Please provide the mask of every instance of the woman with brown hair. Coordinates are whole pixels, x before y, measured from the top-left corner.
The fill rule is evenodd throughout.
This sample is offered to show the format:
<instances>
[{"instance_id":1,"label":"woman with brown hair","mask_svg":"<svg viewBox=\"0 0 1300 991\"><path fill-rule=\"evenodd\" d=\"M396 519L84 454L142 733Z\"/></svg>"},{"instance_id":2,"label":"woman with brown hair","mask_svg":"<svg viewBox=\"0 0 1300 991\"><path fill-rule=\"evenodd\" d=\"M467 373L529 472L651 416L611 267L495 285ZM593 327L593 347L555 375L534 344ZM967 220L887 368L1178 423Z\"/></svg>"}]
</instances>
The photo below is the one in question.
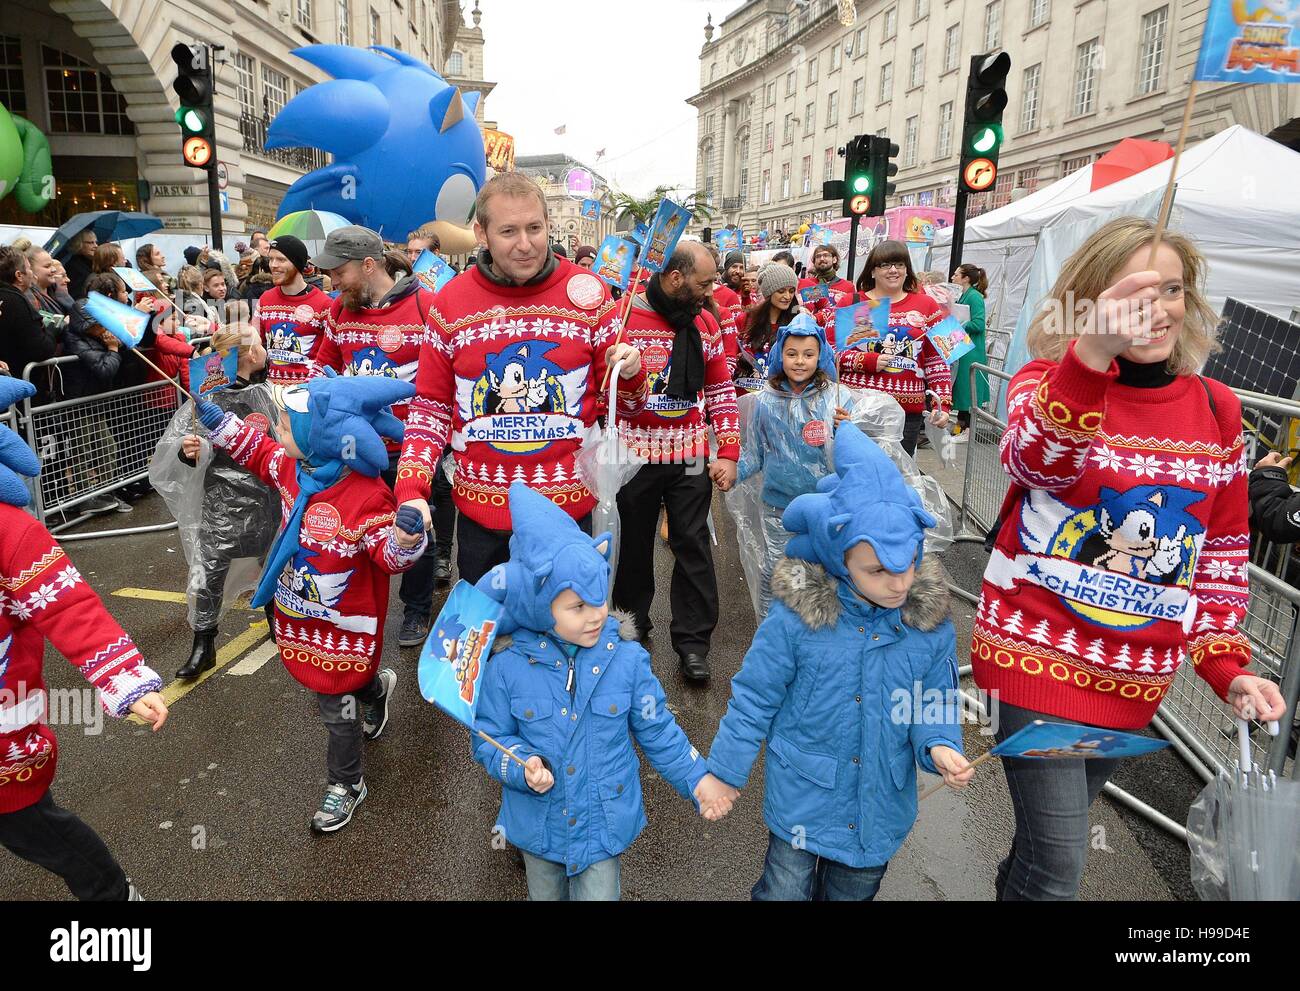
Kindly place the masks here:
<instances>
[{"instance_id":1,"label":"woman with brown hair","mask_svg":"<svg viewBox=\"0 0 1300 991\"><path fill-rule=\"evenodd\" d=\"M1277 685L1245 672L1252 651L1239 626L1246 616L1249 542L1246 467L1239 399L1226 386L1195 374L1215 345L1216 316L1203 295L1204 260L1188 239L1167 233L1150 263L1155 228L1143 218L1120 218L1097 231L1068 261L1027 335L1031 361L1014 376L1007 393L1008 422L1000 453L1011 480L976 615L971 655L976 683L996 698L998 741L1036 720L1081 723L1106 729L1137 730L1147 726L1181 665L1187 662L1241 716L1275 721L1286 711ZM1117 765L1114 759L1003 760L1017 821L1011 851L998 870L995 889L1003 900L1055 900L1076 898L1089 840L1088 809Z\"/></svg>"},{"instance_id":2,"label":"woman with brown hair","mask_svg":"<svg viewBox=\"0 0 1300 991\"><path fill-rule=\"evenodd\" d=\"M92 264L92 274L111 274L114 267L122 267L126 265L125 255L119 244L113 243L100 244L96 249Z\"/></svg>"},{"instance_id":3,"label":"woman with brown hair","mask_svg":"<svg viewBox=\"0 0 1300 991\"><path fill-rule=\"evenodd\" d=\"M770 262L759 272L758 283L764 299L748 310L737 336L738 352L734 382L737 396L762 390L767 382L770 350L783 327L789 324L801 310L796 293L797 279L792 268L780 263Z\"/></svg>"}]
</instances>

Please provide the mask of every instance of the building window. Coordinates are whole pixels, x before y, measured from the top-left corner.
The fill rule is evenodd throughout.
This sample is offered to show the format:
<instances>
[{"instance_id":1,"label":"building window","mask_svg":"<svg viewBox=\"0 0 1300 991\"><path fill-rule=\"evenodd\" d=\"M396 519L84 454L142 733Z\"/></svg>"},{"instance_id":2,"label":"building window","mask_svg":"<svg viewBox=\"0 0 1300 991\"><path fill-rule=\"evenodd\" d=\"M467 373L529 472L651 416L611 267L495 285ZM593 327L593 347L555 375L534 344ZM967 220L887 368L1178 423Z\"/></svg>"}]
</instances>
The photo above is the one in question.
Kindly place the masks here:
<instances>
[{"instance_id":1,"label":"building window","mask_svg":"<svg viewBox=\"0 0 1300 991\"><path fill-rule=\"evenodd\" d=\"M955 24L948 27L945 34L945 40L943 70L947 72L958 68L960 56L960 24Z\"/></svg>"},{"instance_id":2,"label":"building window","mask_svg":"<svg viewBox=\"0 0 1300 991\"><path fill-rule=\"evenodd\" d=\"M843 51L838 41L830 47L829 64L829 72L836 72L841 68Z\"/></svg>"},{"instance_id":3,"label":"building window","mask_svg":"<svg viewBox=\"0 0 1300 991\"><path fill-rule=\"evenodd\" d=\"M897 22L897 9L892 7L884 13L883 28L883 35L882 40L887 41L894 38L896 34Z\"/></svg>"},{"instance_id":4,"label":"building window","mask_svg":"<svg viewBox=\"0 0 1300 991\"><path fill-rule=\"evenodd\" d=\"M273 117L286 105L288 92L288 79L286 75L264 64L262 68L263 97L264 109L267 116Z\"/></svg>"},{"instance_id":5,"label":"building window","mask_svg":"<svg viewBox=\"0 0 1300 991\"><path fill-rule=\"evenodd\" d=\"M372 8L369 10L369 43L374 46L382 45L382 35L380 14Z\"/></svg>"},{"instance_id":6,"label":"building window","mask_svg":"<svg viewBox=\"0 0 1300 991\"><path fill-rule=\"evenodd\" d=\"M0 103L12 112L22 114L27 113L26 91L24 86L21 56L21 41L16 37L0 35Z\"/></svg>"},{"instance_id":7,"label":"building window","mask_svg":"<svg viewBox=\"0 0 1300 991\"><path fill-rule=\"evenodd\" d=\"M893 74L892 67L892 62L883 64L881 68L880 78L879 97L878 102L883 103L892 99Z\"/></svg>"},{"instance_id":8,"label":"building window","mask_svg":"<svg viewBox=\"0 0 1300 991\"><path fill-rule=\"evenodd\" d=\"M994 0L986 6L984 30L984 51L989 52L996 50L1000 45L1001 17L1001 0Z\"/></svg>"},{"instance_id":9,"label":"building window","mask_svg":"<svg viewBox=\"0 0 1300 991\"><path fill-rule=\"evenodd\" d=\"M860 57L866 54L866 42L867 28L863 27L858 30L855 35L854 46L854 57Z\"/></svg>"},{"instance_id":10,"label":"building window","mask_svg":"<svg viewBox=\"0 0 1300 991\"><path fill-rule=\"evenodd\" d=\"M839 113L838 104L838 91L833 91L828 95L826 126L833 127L837 125Z\"/></svg>"},{"instance_id":11,"label":"building window","mask_svg":"<svg viewBox=\"0 0 1300 991\"><path fill-rule=\"evenodd\" d=\"M818 68L819 56L814 56L807 61L806 84L811 85L816 83L818 76Z\"/></svg>"},{"instance_id":12,"label":"building window","mask_svg":"<svg viewBox=\"0 0 1300 991\"><path fill-rule=\"evenodd\" d=\"M774 122L767 122L765 126L764 135L764 147L766 152L772 152L774 148Z\"/></svg>"},{"instance_id":13,"label":"building window","mask_svg":"<svg viewBox=\"0 0 1300 991\"><path fill-rule=\"evenodd\" d=\"M747 197L748 193L748 177L749 171L747 167L740 169L740 175L738 197L743 203Z\"/></svg>"},{"instance_id":14,"label":"building window","mask_svg":"<svg viewBox=\"0 0 1300 991\"><path fill-rule=\"evenodd\" d=\"M835 153L835 148L827 147L824 153L824 160L823 181L830 181L834 179Z\"/></svg>"},{"instance_id":15,"label":"building window","mask_svg":"<svg viewBox=\"0 0 1300 991\"><path fill-rule=\"evenodd\" d=\"M1016 175L1016 179L1015 188L1022 188L1031 193L1037 190L1038 182L1038 166L1019 170Z\"/></svg>"},{"instance_id":16,"label":"building window","mask_svg":"<svg viewBox=\"0 0 1300 991\"><path fill-rule=\"evenodd\" d=\"M801 168L801 186L802 194L806 195L811 193L812 181L812 156L808 155L802 159Z\"/></svg>"},{"instance_id":17,"label":"building window","mask_svg":"<svg viewBox=\"0 0 1300 991\"><path fill-rule=\"evenodd\" d=\"M1091 154L1064 160L1062 164L1062 178L1080 170L1088 166L1091 162Z\"/></svg>"},{"instance_id":18,"label":"building window","mask_svg":"<svg viewBox=\"0 0 1300 991\"><path fill-rule=\"evenodd\" d=\"M1032 28L1040 25L1046 22L1050 16L1051 0L1031 0L1030 17L1030 27Z\"/></svg>"},{"instance_id":19,"label":"building window","mask_svg":"<svg viewBox=\"0 0 1300 991\"><path fill-rule=\"evenodd\" d=\"M463 62L463 54L458 51L454 51L448 56L447 69L447 75L459 77L463 74L464 67Z\"/></svg>"},{"instance_id":20,"label":"building window","mask_svg":"<svg viewBox=\"0 0 1300 991\"><path fill-rule=\"evenodd\" d=\"M234 63L236 71L237 97L242 112L251 115L257 115L259 110L256 94L256 73L254 61L252 57L242 53L234 55Z\"/></svg>"},{"instance_id":21,"label":"building window","mask_svg":"<svg viewBox=\"0 0 1300 991\"><path fill-rule=\"evenodd\" d=\"M1168 6L1150 12L1142 18L1138 89L1139 95L1145 95L1156 91L1161 84L1165 49L1165 41L1168 19Z\"/></svg>"},{"instance_id":22,"label":"building window","mask_svg":"<svg viewBox=\"0 0 1300 991\"><path fill-rule=\"evenodd\" d=\"M788 199L790 195L791 164L787 162L782 165L781 182L781 199Z\"/></svg>"},{"instance_id":23,"label":"building window","mask_svg":"<svg viewBox=\"0 0 1300 991\"><path fill-rule=\"evenodd\" d=\"M125 100L115 90L107 73L100 72L71 55L43 45L42 52L51 131L55 133L125 135L134 134L133 125L127 116Z\"/></svg>"},{"instance_id":24,"label":"building window","mask_svg":"<svg viewBox=\"0 0 1300 991\"><path fill-rule=\"evenodd\" d=\"M909 90L918 88L924 84L924 44L912 48L909 75Z\"/></svg>"},{"instance_id":25,"label":"building window","mask_svg":"<svg viewBox=\"0 0 1300 991\"><path fill-rule=\"evenodd\" d=\"M792 69L786 76L785 96L791 96L794 94L796 85L796 72Z\"/></svg>"},{"instance_id":26,"label":"building window","mask_svg":"<svg viewBox=\"0 0 1300 991\"><path fill-rule=\"evenodd\" d=\"M350 5L351 0L336 0L337 35L339 44L346 45L351 45L350 20L351 16Z\"/></svg>"},{"instance_id":27,"label":"building window","mask_svg":"<svg viewBox=\"0 0 1300 991\"><path fill-rule=\"evenodd\" d=\"M776 91L777 85L775 81L767 83L766 90L765 106L775 106L776 100Z\"/></svg>"},{"instance_id":28,"label":"building window","mask_svg":"<svg viewBox=\"0 0 1300 991\"><path fill-rule=\"evenodd\" d=\"M941 160L948 157L952 151L953 104L951 101L941 105L939 115L939 121L936 158Z\"/></svg>"},{"instance_id":29,"label":"building window","mask_svg":"<svg viewBox=\"0 0 1300 991\"><path fill-rule=\"evenodd\" d=\"M913 21L920 20L928 15L929 5L929 0L914 0L914 4Z\"/></svg>"},{"instance_id":30,"label":"building window","mask_svg":"<svg viewBox=\"0 0 1300 991\"><path fill-rule=\"evenodd\" d=\"M793 121L794 113L787 113L784 118L783 140L783 144L788 144L792 143L794 130Z\"/></svg>"},{"instance_id":31,"label":"building window","mask_svg":"<svg viewBox=\"0 0 1300 991\"><path fill-rule=\"evenodd\" d=\"M815 129L815 103L808 103L806 106L803 120L804 126L804 135L808 136L813 134Z\"/></svg>"},{"instance_id":32,"label":"building window","mask_svg":"<svg viewBox=\"0 0 1300 991\"><path fill-rule=\"evenodd\" d=\"M1026 68L1023 75L1022 105L1020 127L1020 132L1029 132L1038 128L1038 115L1040 99L1039 92L1042 63Z\"/></svg>"},{"instance_id":33,"label":"building window","mask_svg":"<svg viewBox=\"0 0 1300 991\"><path fill-rule=\"evenodd\" d=\"M904 167L913 167L917 165L918 161L919 129L919 116L915 115L907 118L905 129L904 154Z\"/></svg>"},{"instance_id":34,"label":"building window","mask_svg":"<svg viewBox=\"0 0 1300 991\"><path fill-rule=\"evenodd\" d=\"M1094 38L1077 47L1076 65L1072 116L1079 116L1091 113L1095 110L1096 76L1099 60L1099 39Z\"/></svg>"},{"instance_id":35,"label":"building window","mask_svg":"<svg viewBox=\"0 0 1300 991\"><path fill-rule=\"evenodd\" d=\"M861 114L863 110L865 83L865 79L859 78L853 81L851 92L851 108L850 115L855 116Z\"/></svg>"},{"instance_id":36,"label":"building window","mask_svg":"<svg viewBox=\"0 0 1300 991\"><path fill-rule=\"evenodd\" d=\"M762 190L761 203L766 204L771 203L771 173L769 168L762 171Z\"/></svg>"},{"instance_id":37,"label":"building window","mask_svg":"<svg viewBox=\"0 0 1300 991\"><path fill-rule=\"evenodd\" d=\"M313 0L295 0L294 8L295 12L295 22L299 25L309 30L313 30Z\"/></svg>"}]
</instances>

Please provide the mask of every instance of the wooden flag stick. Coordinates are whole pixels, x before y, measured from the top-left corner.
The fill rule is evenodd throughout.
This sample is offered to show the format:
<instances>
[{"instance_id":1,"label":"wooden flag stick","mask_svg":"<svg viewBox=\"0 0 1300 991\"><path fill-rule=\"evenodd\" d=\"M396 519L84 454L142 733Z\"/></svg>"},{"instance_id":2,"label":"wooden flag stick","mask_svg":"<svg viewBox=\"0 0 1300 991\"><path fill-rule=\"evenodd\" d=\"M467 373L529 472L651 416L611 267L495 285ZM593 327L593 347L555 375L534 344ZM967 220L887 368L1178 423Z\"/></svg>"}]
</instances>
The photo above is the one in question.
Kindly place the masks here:
<instances>
[{"instance_id":1,"label":"wooden flag stick","mask_svg":"<svg viewBox=\"0 0 1300 991\"><path fill-rule=\"evenodd\" d=\"M945 779L932 786L927 789L918 796L918 803L948 786ZM970 769L976 767L995 756L991 749L973 761L969 765Z\"/></svg>"},{"instance_id":2,"label":"wooden flag stick","mask_svg":"<svg viewBox=\"0 0 1300 991\"><path fill-rule=\"evenodd\" d=\"M644 270L643 266L638 266L636 275L631 286L625 296L625 301L620 301L619 318L619 329L614 342L610 344L611 349L622 343L625 324L630 315L633 300L640 285L641 275ZM608 385L611 371L611 367L607 362L604 376L599 390L603 394Z\"/></svg>"},{"instance_id":3,"label":"wooden flag stick","mask_svg":"<svg viewBox=\"0 0 1300 991\"><path fill-rule=\"evenodd\" d=\"M517 754L505 747L487 734L480 730L475 730L476 734L481 738L521 765L526 767L526 761Z\"/></svg>"},{"instance_id":4,"label":"wooden flag stick","mask_svg":"<svg viewBox=\"0 0 1300 991\"><path fill-rule=\"evenodd\" d=\"M1193 78L1190 83L1178 140L1172 162L1170 174L1163 197L1154 238L1150 250L1147 267L1151 270L1155 270L1156 256L1169 218L1181 155L1184 149L1196 95L1197 80Z\"/></svg>"},{"instance_id":5,"label":"wooden flag stick","mask_svg":"<svg viewBox=\"0 0 1300 991\"><path fill-rule=\"evenodd\" d=\"M195 402L196 405L199 400L194 395L186 390L174 379L165 372L155 363L136 348L130 348L131 351L147 364L161 375L165 381L169 382L182 396Z\"/></svg>"}]
</instances>

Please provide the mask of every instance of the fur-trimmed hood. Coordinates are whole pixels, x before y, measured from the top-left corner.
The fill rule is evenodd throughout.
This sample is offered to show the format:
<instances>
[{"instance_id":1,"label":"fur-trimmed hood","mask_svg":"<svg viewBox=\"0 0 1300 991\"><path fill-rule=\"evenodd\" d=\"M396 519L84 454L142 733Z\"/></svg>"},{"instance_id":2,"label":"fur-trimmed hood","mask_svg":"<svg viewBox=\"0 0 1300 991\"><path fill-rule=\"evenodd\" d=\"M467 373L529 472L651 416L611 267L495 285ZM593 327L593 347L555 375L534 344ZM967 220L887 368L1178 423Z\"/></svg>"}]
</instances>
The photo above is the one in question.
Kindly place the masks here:
<instances>
[{"instance_id":1,"label":"fur-trimmed hood","mask_svg":"<svg viewBox=\"0 0 1300 991\"><path fill-rule=\"evenodd\" d=\"M634 614L619 610L611 610L605 626L608 626L609 620L617 621L619 638L624 641L637 641L637 634ZM494 639L491 652L494 655L511 647L514 643L514 634L507 633L499 635Z\"/></svg>"},{"instance_id":2,"label":"fur-trimmed hood","mask_svg":"<svg viewBox=\"0 0 1300 991\"><path fill-rule=\"evenodd\" d=\"M843 607L838 594L838 580L827 573L823 566L798 559L783 557L776 566L771 579L772 595L793 611L808 628L813 629L831 628L838 623ZM918 569L915 580L900 611L902 622L907 626L922 632L930 632L947 620L950 614L950 600L947 585L948 576L942 565L932 557L925 557Z\"/></svg>"}]
</instances>

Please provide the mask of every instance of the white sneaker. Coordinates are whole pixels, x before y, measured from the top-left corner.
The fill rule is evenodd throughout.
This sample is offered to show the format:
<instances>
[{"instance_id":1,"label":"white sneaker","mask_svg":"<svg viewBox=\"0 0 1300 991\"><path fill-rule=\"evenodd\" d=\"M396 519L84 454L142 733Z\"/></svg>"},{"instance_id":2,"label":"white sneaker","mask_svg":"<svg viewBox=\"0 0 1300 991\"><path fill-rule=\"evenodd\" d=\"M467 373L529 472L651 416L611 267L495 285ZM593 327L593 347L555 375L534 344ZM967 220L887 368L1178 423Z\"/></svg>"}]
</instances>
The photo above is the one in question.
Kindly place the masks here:
<instances>
[{"instance_id":1,"label":"white sneaker","mask_svg":"<svg viewBox=\"0 0 1300 991\"><path fill-rule=\"evenodd\" d=\"M964 430L953 436L952 439L953 443L960 444L968 443L970 431L968 430Z\"/></svg>"}]
</instances>

